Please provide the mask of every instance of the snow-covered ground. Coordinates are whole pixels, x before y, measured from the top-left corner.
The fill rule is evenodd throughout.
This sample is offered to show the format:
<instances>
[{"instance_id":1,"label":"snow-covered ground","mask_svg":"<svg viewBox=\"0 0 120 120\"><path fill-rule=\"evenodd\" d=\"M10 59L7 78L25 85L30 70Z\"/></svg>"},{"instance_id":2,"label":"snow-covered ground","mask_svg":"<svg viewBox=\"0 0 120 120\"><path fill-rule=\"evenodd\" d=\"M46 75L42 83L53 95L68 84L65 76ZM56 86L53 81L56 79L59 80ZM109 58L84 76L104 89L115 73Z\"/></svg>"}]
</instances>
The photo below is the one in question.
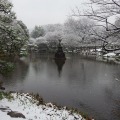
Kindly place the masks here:
<instances>
[{"instance_id":1,"label":"snow-covered ground","mask_svg":"<svg viewBox=\"0 0 120 120\"><path fill-rule=\"evenodd\" d=\"M21 93L11 93L12 94L10 95L14 97L11 99L9 99L5 97L1 100L0 101L0 120L25 120L23 119L30 120L86 120L78 113L73 112L70 110L66 110L66 108L65 107L61 108L59 108L56 106L50 103L42 104L44 105L40 104L38 106L38 100L34 99L32 95L28 94L23 94L25 93L19 94ZM6 114L11 111L16 111L23 114L26 117L24 118L13 118Z\"/></svg>"},{"instance_id":2,"label":"snow-covered ground","mask_svg":"<svg viewBox=\"0 0 120 120\"><path fill-rule=\"evenodd\" d=\"M112 52L110 53L106 53L108 54L103 55L103 57L112 57L116 56L116 54Z\"/></svg>"}]
</instances>

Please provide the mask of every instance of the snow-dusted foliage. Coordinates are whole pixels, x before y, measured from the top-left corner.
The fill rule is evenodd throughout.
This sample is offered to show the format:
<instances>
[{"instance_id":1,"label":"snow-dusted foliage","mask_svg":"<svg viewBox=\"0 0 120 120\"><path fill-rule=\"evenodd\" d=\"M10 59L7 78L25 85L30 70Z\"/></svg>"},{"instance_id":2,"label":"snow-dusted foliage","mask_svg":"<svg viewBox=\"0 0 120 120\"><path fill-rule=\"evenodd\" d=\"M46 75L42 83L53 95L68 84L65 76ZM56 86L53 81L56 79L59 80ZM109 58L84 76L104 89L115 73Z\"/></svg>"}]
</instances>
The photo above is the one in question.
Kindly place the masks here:
<instances>
[{"instance_id":1,"label":"snow-dusted foliage","mask_svg":"<svg viewBox=\"0 0 120 120\"><path fill-rule=\"evenodd\" d=\"M45 32L42 26L35 26L34 30L31 32L31 37L36 38L43 36L44 36Z\"/></svg>"},{"instance_id":2,"label":"snow-dusted foliage","mask_svg":"<svg viewBox=\"0 0 120 120\"><path fill-rule=\"evenodd\" d=\"M48 44L47 45L50 49L52 48L56 48L59 42L59 39L63 40L61 41L62 45L71 49L71 48L75 48L81 46L83 45L81 44L88 44L92 42L93 43L97 37L94 36L92 32L93 28L93 26L96 24L91 20L86 19L88 18L73 19L75 18L68 18L68 19L63 25L61 24L53 24L42 26L43 30L44 28L45 34L45 35L41 37L36 38L36 44L38 45L42 43Z\"/></svg>"},{"instance_id":3,"label":"snow-dusted foliage","mask_svg":"<svg viewBox=\"0 0 120 120\"><path fill-rule=\"evenodd\" d=\"M27 41L29 36L28 33L27 27L24 25L22 21L19 21L17 20L14 12L12 12L12 7L13 7L12 3L8 0L0 0L0 52L6 55L10 55L19 54L20 50L26 42Z\"/></svg>"},{"instance_id":4,"label":"snow-dusted foliage","mask_svg":"<svg viewBox=\"0 0 120 120\"><path fill-rule=\"evenodd\" d=\"M83 43L87 41L89 42L91 40L92 36L91 35L92 29L95 24L94 22L89 20L85 18L83 20L83 18L76 20L72 18L71 18L67 20L64 25L65 28L64 29L65 34L74 34L75 37L76 35L75 39L79 37L79 42Z\"/></svg>"},{"instance_id":5,"label":"snow-dusted foliage","mask_svg":"<svg viewBox=\"0 0 120 120\"><path fill-rule=\"evenodd\" d=\"M47 24L49 25L44 25L43 27L45 31L45 33L58 31L62 31L63 29L63 25L61 24Z\"/></svg>"},{"instance_id":6,"label":"snow-dusted foliage","mask_svg":"<svg viewBox=\"0 0 120 120\"><path fill-rule=\"evenodd\" d=\"M74 34L68 34L64 35L63 39L65 40L61 42L63 43L66 47L73 47L74 48L79 46L79 40L80 38Z\"/></svg>"},{"instance_id":7,"label":"snow-dusted foliage","mask_svg":"<svg viewBox=\"0 0 120 120\"><path fill-rule=\"evenodd\" d=\"M47 45L47 42L45 38L46 37L38 37L40 38L36 38L36 44L46 43Z\"/></svg>"},{"instance_id":8,"label":"snow-dusted foliage","mask_svg":"<svg viewBox=\"0 0 120 120\"><path fill-rule=\"evenodd\" d=\"M62 33L58 31L53 31L55 32L48 32L45 36L45 38L47 42L49 47L56 47L58 45L59 41L60 38L61 40L62 34Z\"/></svg>"}]
</instances>

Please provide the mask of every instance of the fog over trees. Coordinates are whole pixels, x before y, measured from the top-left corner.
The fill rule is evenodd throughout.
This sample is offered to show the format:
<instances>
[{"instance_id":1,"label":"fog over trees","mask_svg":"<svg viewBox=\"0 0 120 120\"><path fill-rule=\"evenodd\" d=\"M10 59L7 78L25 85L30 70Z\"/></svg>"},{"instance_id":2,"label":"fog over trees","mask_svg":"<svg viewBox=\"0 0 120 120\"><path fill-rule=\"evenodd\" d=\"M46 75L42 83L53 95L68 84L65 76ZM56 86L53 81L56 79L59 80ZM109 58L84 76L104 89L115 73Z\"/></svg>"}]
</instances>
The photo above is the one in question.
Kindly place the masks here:
<instances>
[{"instance_id":1,"label":"fog over trees","mask_svg":"<svg viewBox=\"0 0 120 120\"><path fill-rule=\"evenodd\" d=\"M53 46L57 45L57 36L61 36L62 41L63 45L68 46L72 48L83 46L88 46L91 44L93 45L101 43L101 45L104 49L106 51L120 50L118 49L120 48L108 49L108 46L114 45L118 45L120 42L120 34L119 36L120 30L120 20L119 16L120 12L120 0L89 0L91 1L85 4L85 5L89 7L86 10L82 11L79 8L79 6L75 8L75 9L71 11L71 16L63 23L65 24L56 24L46 25L42 26L45 32L44 36L42 36L46 42L46 43L50 44L47 46ZM109 19L114 19L114 21L110 22L112 21ZM38 40L39 41L40 37Z\"/></svg>"},{"instance_id":2,"label":"fog over trees","mask_svg":"<svg viewBox=\"0 0 120 120\"><path fill-rule=\"evenodd\" d=\"M65 48L69 48L72 50L77 47L86 46L94 46L99 44L103 47L105 51L110 51L117 50L120 48L108 49L108 46L119 45L120 41L120 20L119 16L120 12L120 0L91 0L87 3L84 5L88 6L86 10L82 11L80 10L78 5L75 9L71 10L71 14L68 18L64 23L65 24L56 24L40 25L36 25L30 34L30 40L27 28L23 23L22 21L17 20L15 13L12 10L13 5L12 4L9 0L0 0L0 6L1 4L0 13L0 35L1 33L0 40L0 49L1 53L8 55L13 54L20 54L20 51L22 47L26 44L28 39L29 39L29 44L33 44L33 45L37 46L42 43L46 44L48 48L52 49L56 47L59 39L62 39L62 44ZM114 18L114 22L110 22L110 18Z\"/></svg>"},{"instance_id":3,"label":"fog over trees","mask_svg":"<svg viewBox=\"0 0 120 120\"><path fill-rule=\"evenodd\" d=\"M42 36L35 39L36 43L39 43L46 42L46 45L47 43L49 47L53 47L57 46L59 38L60 39L62 39L62 42L63 46L70 47L70 48L74 48L82 45L83 44L90 44L94 41L93 38L93 33L92 35L93 29L92 30L93 26L94 28L95 22L91 20L86 19L88 18L84 18L78 19L76 20L71 17L67 19L64 24L54 24L42 26L42 28L43 28L45 32L44 36Z\"/></svg>"}]
</instances>

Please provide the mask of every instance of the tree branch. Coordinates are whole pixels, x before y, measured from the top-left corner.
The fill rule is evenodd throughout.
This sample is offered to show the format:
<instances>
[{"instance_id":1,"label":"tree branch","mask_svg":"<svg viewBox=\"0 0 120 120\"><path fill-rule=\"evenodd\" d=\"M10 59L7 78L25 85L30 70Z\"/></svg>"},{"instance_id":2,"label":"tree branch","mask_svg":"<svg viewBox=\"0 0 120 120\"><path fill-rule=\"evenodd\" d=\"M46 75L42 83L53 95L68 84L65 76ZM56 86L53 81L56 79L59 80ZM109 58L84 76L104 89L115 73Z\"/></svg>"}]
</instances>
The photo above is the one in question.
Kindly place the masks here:
<instances>
[{"instance_id":1,"label":"tree branch","mask_svg":"<svg viewBox=\"0 0 120 120\"><path fill-rule=\"evenodd\" d=\"M119 7L120 7L120 5L116 2L113 0L112 1L113 3Z\"/></svg>"}]
</instances>

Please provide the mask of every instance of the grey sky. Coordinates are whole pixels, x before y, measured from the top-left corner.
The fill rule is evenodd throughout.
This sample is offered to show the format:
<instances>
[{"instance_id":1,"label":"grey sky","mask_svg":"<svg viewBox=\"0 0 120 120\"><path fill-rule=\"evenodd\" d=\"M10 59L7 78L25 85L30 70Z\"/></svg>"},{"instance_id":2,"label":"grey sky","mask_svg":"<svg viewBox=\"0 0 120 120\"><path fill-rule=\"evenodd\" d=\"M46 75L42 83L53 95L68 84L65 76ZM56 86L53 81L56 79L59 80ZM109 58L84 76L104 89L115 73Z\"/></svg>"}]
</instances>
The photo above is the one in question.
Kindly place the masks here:
<instances>
[{"instance_id":1,"label":"grey sky","mask_svg":"<svg viewBox=\"0 0 120 120\"><path fill-rule=\"evenodd\" d=\"M75 6L80 6L78 7L82 8L84 7L80 4L82 3L86 1L87 0L11 0L14 6L13 10L16 12L17 18L21 20L26 24L28 28L32 28L36 25L54 24L59 23L64 23L67 18L71 12L71 9L75 8Z\"/></svg>"}]
</instances>

